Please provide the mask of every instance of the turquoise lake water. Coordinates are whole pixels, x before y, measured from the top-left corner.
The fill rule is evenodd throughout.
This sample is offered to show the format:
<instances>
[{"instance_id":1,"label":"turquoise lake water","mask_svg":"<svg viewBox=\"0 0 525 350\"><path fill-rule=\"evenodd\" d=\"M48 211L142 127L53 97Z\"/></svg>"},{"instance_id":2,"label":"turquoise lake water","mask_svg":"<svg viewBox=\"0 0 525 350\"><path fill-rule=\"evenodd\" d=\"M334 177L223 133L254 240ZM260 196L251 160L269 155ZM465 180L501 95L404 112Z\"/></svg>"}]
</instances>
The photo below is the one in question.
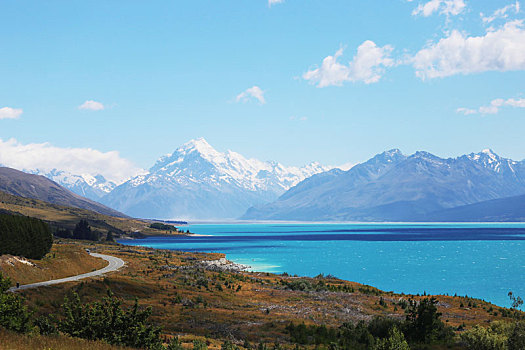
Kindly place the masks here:
<instances>
[{"instance_id":1,"label":"turquoise lake water","mask_svg":"<svg viewBox=\"0 0 525 350\"><path fill-rule=\"evenodd\" d=\"M209 236L177 237L154 237L137 240L120 240L122 244L139 245L163 249L225 253L230 260L251 266L256 271L314 276L321 273L374 286L386 291L403 292L409 294L421 293L466 295L487 300L502 306L509 306L507 294L511 290L516 295L525 297L525 224L507 224L250 224L190 225L187 229L194 233Z\"/></svg>"}]
</instances>

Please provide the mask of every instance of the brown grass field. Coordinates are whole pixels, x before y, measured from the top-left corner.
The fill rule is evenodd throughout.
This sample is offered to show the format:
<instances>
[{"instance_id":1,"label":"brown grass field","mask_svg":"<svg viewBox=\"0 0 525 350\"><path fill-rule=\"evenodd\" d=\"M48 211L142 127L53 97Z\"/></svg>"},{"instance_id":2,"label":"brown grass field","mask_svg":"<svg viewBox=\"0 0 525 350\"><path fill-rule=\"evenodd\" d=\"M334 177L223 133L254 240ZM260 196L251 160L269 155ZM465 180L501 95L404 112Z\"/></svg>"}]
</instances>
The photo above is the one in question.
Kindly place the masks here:
<instances>
[{"instance_id":1,"label":"brown grass field","mask_svg":"<svg viewBox=\"0 0 525 350\"><path fill-rule=\"evenodd\" d=\"M0 272L10 277L13 286L17 281L21 284L26 284L72 276L92 271L103 268L107 264L104 260L90 256L83 247L73 244L58 244L54 243L50 253L40 260L23 259L33 264L34 266L21 262L11 256L7 255L0 256Z\"/></svg>"},{"instance_id":2,"label":"brown grass field","mask_svg":"<svg viewBox=\"0 0 525 350\"><path fill-rule=\"evenodd\" d=\"M64 297L76 291L85 302L101 299L109 288L129 306L137 296L141 305L153 307L152 322L161 326L166 337L178 336L189 345L194 337L203 337L208 340L211 348L219 347L221 340L230 339L241 344L245 339L250 342L289 343L289 338L284 329L289 322L338 326L345 322L369 320L374 316L379 315L403 319L402 301L411 298L418 300L423 296L402 295L383 291L356 283L327 277L306 278L260 273L212 271L203 267L200 261L218 259L222 254L186 253L115 245L78 243L55 245L54 250L70 257L87 247L101 253L117 256L126 261L126 268L104 277L25 291L21 292L35 315L58 312ZM443 321L451 326L483 324L502 319L502 308L482 301L463 297L436 296ZM291 286L302 284L308 286L324 286L324 291L290 290Z\"/></svg>"},{"instance_id":3,"label":"brown grass field","mask_svg":"<svg viewBox=\"0 0 525 350\"><path fill-rule=\"evenodd\" d=\"M33 349L37 350L108 350L131 349L118 346L109 345L99 341L92 341L64 336L51 336L31 335L19 334L0 329L0 349L5 350L29 350Z\"/></svg>"}]
</instances>

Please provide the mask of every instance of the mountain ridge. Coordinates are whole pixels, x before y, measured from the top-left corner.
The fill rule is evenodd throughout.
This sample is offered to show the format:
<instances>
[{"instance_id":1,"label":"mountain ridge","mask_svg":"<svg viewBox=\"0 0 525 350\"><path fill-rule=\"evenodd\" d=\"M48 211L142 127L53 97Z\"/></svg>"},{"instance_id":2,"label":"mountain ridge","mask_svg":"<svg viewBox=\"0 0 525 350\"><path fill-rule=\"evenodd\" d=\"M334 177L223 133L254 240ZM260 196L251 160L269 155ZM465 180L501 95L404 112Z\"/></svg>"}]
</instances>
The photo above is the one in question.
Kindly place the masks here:
<instances>
[{"instance_id":1,"label":"mountain ridge","mask_svg":"<svg viewBox=\"0 0 525 350\"><path fill-rule=\"evenodd\" d=\"M39 175L30 174L14 169L6 167L0 167L0 191L16 196L33 199L41 200L48 203L90 210L101 214L119 217L127 217L124 214L89 199L80 196L62 187L55 182L43 176Z\"/></svg>"},{"instance_id":2,"label":"mountain ridge","mask_svg":"<svg viewBox=\"0 0 525 350\"><path fill-rule=\"evenodd\" d=\"M292 188L272 203L248 209L241 219L256 220L341 220L368 221L412 221L432 212L494 199L525 193L525 162L519 162L497 156L493 151L488 150L452 158L442 158L421 150L407 157L395 149L379 154L347 171L310 186L308 178ZM296 191L299 186L302 191Z\"/></svg>"},{"instance_id":3,"label":"mountain ridge","mask_svg":"<svg viewBox=\"0 0 525 350\"><path fill-rule=\"evenodd\" d=\"M173 153L160 157L146 174L137 176L116 187L112 192L102 198L103 203L133 216L152 217L163 219L233 219L239 216L250 206L272 201L292 186L311 175L329 170L330 169L315 162L303 167L286 167L276 162L266 162L255 159L249 159L234 151L218 152L203 137L188 142L179 147Z\"/></svg>"}]
</instances>

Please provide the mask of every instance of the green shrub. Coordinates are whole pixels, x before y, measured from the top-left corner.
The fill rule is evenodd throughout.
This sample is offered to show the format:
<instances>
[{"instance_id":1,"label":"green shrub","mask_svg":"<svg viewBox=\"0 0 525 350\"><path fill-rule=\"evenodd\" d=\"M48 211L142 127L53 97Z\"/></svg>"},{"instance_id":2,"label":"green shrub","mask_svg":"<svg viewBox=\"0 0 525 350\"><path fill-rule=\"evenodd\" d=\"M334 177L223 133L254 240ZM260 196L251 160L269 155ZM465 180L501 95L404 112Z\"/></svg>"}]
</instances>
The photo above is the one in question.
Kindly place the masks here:
<instances>
[{"instance_id":1,"label":"green shrub","mask_svg":"<svg viewBox=\"0 0 525 350\"><path fill-rule=\"evenodd\" d=\"M10 284L10 279L4 277L0 272L0 327L17 332L24 333L31 330L30 314L22 302L22 298L18 295L14 293L8 292Z\"/></svg>"},{"instance_id":2,"label":"green shrub","mask_svg":"<svg viewBox=\"0 0 525 350\"><path fill-rule=\"evenodd\" d=\"M468 350L507 350L507 337L503 334L499 334L490 328L485 328L477 325L472 328L466 331L461 334L461 340Z\"/></svg>"},{"instance_id":3,"label":"green shrub","mask_svg":"<svg viewBox=\"0 0 525 350\"><path fill-rule=\"evenodd\" d=\"M96 302L89 304L85 304L81 303L79 296L75 293L70 301L67 297L63 305L64 315L63 319L59 321L58 327L61 332L68 334L72 336L92 340L103 340L111 344L115 344L148 349L162 349L162 342L160 338L160 329L149 324L148 320L151 314L151 308L140 309L136 300L134 305L126 310L121 307L121 301L115 297L108 290L108 296L104 298L102 302Z\"/></svg>"},{"instance_id":4,"label":"green shrub","mask_svg":"<svg viewBox=\"0 0 525 350\"><path fill-rule=\"evenodd\" d=\"M395 326L390 329L388 338L379 339L374 348L376 350L411 350L402 332Z\"/></svg>"}]
</instances>

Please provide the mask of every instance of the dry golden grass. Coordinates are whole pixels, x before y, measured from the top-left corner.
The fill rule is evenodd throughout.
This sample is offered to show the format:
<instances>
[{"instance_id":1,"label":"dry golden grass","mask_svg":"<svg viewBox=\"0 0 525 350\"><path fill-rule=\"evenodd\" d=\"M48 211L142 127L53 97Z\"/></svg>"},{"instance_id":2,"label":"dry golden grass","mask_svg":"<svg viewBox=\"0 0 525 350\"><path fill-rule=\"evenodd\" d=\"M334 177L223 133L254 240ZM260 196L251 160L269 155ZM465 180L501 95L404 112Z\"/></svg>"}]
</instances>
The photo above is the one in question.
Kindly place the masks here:
<instances>
[{"instance_id":1,"label":"dry golden grass","mask_svg":"<svg viewBox=\"0 0 525 350\"><path fill-rule=\"evenodd\" d=\"M26 284L72 276L100 269L106 266L107 262L102 259L90 256L85 250L85 246L80 246L76 244L53 244L51 251L42 260L36 260L26 259L36 266L33 266L17 261L6 255L0 257L0 272L9 277L13 285L17 282L21 284Z\"/></svg>"},{"instance_id":2,"label":"dry golden grass","mask_svg":"<svg viewBox=\"0 0 525 350\"><path fill-rule=\"evenodd\" d=\"M126 347L114 346L98 341L91 341L63 336L53 336L25 335L7 331L0 328L0 349L3 350L81 350L115 350L132 349Z\"/></svg>"}]
</instances>

